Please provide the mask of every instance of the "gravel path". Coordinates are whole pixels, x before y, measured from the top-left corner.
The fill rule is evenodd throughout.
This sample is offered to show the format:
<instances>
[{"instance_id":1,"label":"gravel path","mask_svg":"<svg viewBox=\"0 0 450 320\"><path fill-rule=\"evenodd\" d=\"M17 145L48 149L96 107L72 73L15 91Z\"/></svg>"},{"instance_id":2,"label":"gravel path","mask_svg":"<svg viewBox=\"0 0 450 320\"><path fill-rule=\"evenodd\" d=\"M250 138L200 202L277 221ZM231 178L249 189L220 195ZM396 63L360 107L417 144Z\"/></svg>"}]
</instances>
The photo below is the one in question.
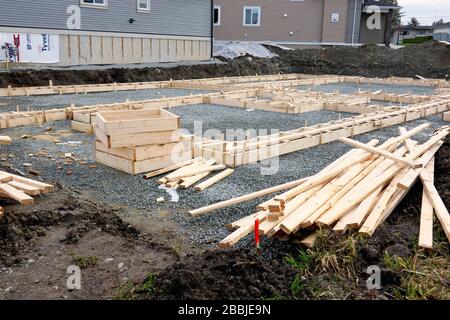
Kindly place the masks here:
<instances>
[{"instance_id":1,"label":"gravel path","mask_svg":"<svg viewBox=\"0 0 450 320\"><path fill-rule=\"evenodd\" d=\"M183 96L193 94L198 94L210 92L205 90L177 89L163 89L154 89L131 91L122 91L98 93L57 95L20 97L0 97L0 112L16 111L16 106L20 106L20 110L26 111L28 107L37 110L68 107L72 104L79 106L124 102L128 99L131 101L135 101L168 97Z\"/></svg>"}]
</instances>

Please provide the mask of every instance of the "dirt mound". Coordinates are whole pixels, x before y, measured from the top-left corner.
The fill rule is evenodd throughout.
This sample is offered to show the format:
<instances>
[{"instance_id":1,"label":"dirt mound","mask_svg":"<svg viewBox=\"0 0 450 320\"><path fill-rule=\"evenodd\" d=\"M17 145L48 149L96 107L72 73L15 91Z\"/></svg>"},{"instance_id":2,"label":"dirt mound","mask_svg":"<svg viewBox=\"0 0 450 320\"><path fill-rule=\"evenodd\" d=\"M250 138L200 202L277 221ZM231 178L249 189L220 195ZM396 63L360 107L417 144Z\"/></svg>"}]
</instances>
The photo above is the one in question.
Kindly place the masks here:
<instances>
[{"instance_id":1,"label":"dirt mound","mask_svg":"<svg viewBox=\"0 0 450 320\"><path fill-rule=\"evenodd\" d=\"M283 72L289 73L337 74L342 75L355 75L369 77L387 77L391 76L412 77L419 75L423 77L436 78L447 78L450 73L450 46L434 41L411 46L396 50L381 46L373 45L366 45L359 47L332 47L321 49L309 49L286 51L274 50L280 57Z\"/></svg>"},{"instance_id":2,"label":"dirt mound","mask_svg":"<svg viewBox=\"0 0 450 320\"><path fill-rule=\"evenodd\" d=\"M117 215L119 210L101 205L94 201L80 198L79 195L59 190L45 196L33 206L24 206L17 204L4 207L5 213L0 223L0 265L9 265L20 262L20 253L31 248L38 238L44 236L53 228L59 225L66 225L66 232L61 242L67 244L75 244L88 232L95 229L100 229L104 232L132 240L138 238L140 233L130 225L122 221Z\"/></svg>"},{"instance_id":3,"label":"dirt mound","mask_svg":"<svg viewBox=\"0 0 450 320\"><path fill-rule=\"evenodd\" d=\"M232 250L226 251L219 250L215 251L209 251L199 256L190 256L184 261L158 275L156 285L158 292L156 299L226 299L252 299L271 298L275 296L290 297L290 285L295 276L294 270L285 264L276 260L268 261L262 259L260 255L248 250Z\"/></svg>"},{"instance_id":4,"label":"dirt mound","mask_svg":"<svg viewBox=\"0 0 450 320\"><path fill-rule=\"evenodd\" d=\"M112 66L108 69L85 69L67 70L63 69L23 70L14 70L10 72L4 72L0 73L0 87L6 87L7 85L18 86L43 86L48 85L48 80L53 80L53 85L69 85L86 84L109 83L118 82L116 83L138 82L176 80L185 79L218 77L231 76L245 76L259 74L277 74L280 70L276 60L242 57L227 63L195 65L191 66L180 66L168 68L131 68L116 68Z\"/></svg>"}]
</instances>

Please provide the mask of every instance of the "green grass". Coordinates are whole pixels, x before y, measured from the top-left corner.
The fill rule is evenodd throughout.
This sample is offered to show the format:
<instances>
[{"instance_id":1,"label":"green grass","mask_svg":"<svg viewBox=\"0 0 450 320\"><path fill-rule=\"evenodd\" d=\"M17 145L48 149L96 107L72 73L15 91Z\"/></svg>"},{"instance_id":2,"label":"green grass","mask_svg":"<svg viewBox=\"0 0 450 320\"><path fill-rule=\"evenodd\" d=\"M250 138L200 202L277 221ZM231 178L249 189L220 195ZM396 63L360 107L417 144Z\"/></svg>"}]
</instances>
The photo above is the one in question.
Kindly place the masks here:
<instances>
[{"instance_id":1,"label":"green grass","mask_svg":"<svg viewBox=\"0 0 450 320\"><path fill-rule=\"evenodd\" d=\"M81 256L76 256L72 255L72 259L74 264L76 265L81 269L85 269L95 267L98 263L98 258L95 256L85 256L87 257Z\"/></svg>"},{"instance_id":2,"label":"green grass","mask_svg":"<svg viewBox=\"0 0 450 320\"><path fill-rule=\"evenodd\" d=\"M147 299L152 299L157 291L155 284L156 280L156 276L150 272L146 278L142 283L137 285L129 281L124 283L117 289L116 298L118 300L135 300L138 296Z\"/></svg>"},{"instance_id":3,"label":"green grass","mask_svg":"<svg viewBox=\"0 0 450 320\"><path fill-rule=\"evenodd\" d=\"M401 276L401 280L400 289L394 289L393 294L396 299L416 300L441 299L446 300L450 299L450 290L448 290L448 282L450 279L450 265L447 258L435 253L428 253L422 250L418 250L414 256L406 258L391 256L385 252L383 260L387 268L400 272Z\"/></svg>"}]
</instances>

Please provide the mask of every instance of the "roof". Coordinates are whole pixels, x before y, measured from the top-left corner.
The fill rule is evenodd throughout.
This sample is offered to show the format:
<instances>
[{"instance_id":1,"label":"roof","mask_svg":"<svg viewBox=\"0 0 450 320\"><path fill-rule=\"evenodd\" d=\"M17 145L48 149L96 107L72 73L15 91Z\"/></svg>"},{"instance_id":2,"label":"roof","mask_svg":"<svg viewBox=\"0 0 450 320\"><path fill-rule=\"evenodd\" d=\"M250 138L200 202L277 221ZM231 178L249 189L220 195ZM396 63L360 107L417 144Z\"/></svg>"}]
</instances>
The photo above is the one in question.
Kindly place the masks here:
<instances>
[{"instance_id":1,"label":"roof","mask_svg":"<svg viewBox=\"0 0 450 320\"><path fill-rule=\"evenodd\" d=\"M446 23L439 25L434 26L433 29L445 28L449 28L450 26L450 22L449 22L447 23Z\"/></svg>"},{"instance_id":2,"label":"roof","mask_svg":"<svg viewBox=\"0 0 450 320\"><path fill-rule=\"evenodd\" d=\"M414 26L406 25L403 25L399 26L399 29L404 30L432 30L436 28L437 27L427 26Z\"/></svg>"},{"instance_id":3,"label":"roof","mask_svg":"<svg viewBox=\"0 0 450 320\"><path fill-rule=\"evenodd\" d=\"M381 9L390 9L394 10L396 9L400 9L401 7L395 4L389 3L389 2L373 0L364 0L363 2L363 6L367 7L368 6L373 6L373 5L381 7Z\"/></svg>"}]
</instances>

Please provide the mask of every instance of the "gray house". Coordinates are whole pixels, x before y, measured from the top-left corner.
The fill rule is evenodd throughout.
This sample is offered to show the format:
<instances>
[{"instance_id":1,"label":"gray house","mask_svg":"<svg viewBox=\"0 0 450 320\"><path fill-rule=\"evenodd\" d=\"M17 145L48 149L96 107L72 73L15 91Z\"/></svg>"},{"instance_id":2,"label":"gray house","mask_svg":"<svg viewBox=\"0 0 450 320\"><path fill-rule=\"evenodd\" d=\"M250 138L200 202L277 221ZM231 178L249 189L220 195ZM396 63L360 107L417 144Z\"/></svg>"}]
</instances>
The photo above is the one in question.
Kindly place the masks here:
<instances>
[{"instance_id":1,"label":"gray house","mask_svg":"<svg viewBox=\"0 0 450 320\"><path fill-rule=\"evenodd\" d=\"M187 60L208 60L211 56L213 0L51 0L47 1L21 0L8 1L0 0L0 45L17 47L17 56L13 58L19 62L43 62L64 65L126 63L161 62Z\"/></svg>"}]
</instances>

